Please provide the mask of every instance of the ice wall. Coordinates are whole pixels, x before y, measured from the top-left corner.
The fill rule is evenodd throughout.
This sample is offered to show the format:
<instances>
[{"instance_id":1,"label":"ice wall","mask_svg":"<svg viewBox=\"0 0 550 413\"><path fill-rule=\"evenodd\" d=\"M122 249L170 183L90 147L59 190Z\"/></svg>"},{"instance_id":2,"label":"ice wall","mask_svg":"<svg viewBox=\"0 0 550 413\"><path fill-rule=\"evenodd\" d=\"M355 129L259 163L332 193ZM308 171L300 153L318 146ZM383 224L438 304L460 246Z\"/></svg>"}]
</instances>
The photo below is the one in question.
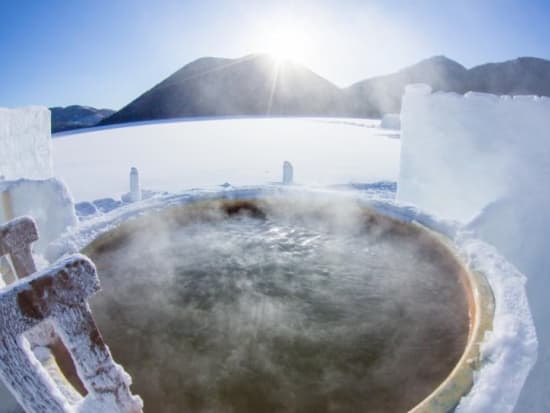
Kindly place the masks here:
<instances>
[{"instance_id":1,"label":"ice wall","mask_svg":"<svg viewBox=\"0 0 550 413\"><path fill-rule=\"evenodd\" d=\"M25 178L30 179L44 179L52 177L51 144L51 118L50 111L44 107L28 107L15 109L0 108L0 176L9 179Z\"/></svg>"},{"instance_id":2,"label":"ice wall","mask_svg":"<svg viewBox=\"0 0 550 413\"><path fill-rule=\"evenodd\" d=\"M397 199L402 202L414 204L423 209L464 223L482 239L492 244L527 277L526 289L539 343L538 359L523 388L514 412L540 413L550 411L550 383L547 378L550 367L550 307L547 302L550 294L550 234L548 230L550 226L550 187L547 183L550 176L550 99L531 96L504 97L475 93L460 95L445 93L431 93L430 87L423 85L407 86L402 108L402 144ZM510 334L518 334L511 327Z\"/></svg>"},{"instance_id":3,"label":"ice wall","mask_svg":"<svg viewBox=\"0 0 550 413\"><path fill-rule=\"evenodd\" d=\"M37 221L40 239L34 246L34 251L42 253L47 245L70 227L75 225L77 221L72 197L63 183L55 178L43 180L31 180L21 179L13 181L0 181L0 223L4 222L16 217L24 215L32 216Z\"/></svg>"},{"instance_id":4,"label":"ice wall","mask_svg":"<svg viewBox=\"0 0 550 413\"><path fill-rule=\"evenodd\" d=\"M489 203L521 188L537 186L537 181L546 178L550 170L550 99L527 96L509 97L469 92L465 96L449 93L432 93L428 85L412 85L407 87L403 100L401 116L402 129L400 170L397 197L400 201L411 203L447 218L468 221Z\"/></svg>"}]
</instances>

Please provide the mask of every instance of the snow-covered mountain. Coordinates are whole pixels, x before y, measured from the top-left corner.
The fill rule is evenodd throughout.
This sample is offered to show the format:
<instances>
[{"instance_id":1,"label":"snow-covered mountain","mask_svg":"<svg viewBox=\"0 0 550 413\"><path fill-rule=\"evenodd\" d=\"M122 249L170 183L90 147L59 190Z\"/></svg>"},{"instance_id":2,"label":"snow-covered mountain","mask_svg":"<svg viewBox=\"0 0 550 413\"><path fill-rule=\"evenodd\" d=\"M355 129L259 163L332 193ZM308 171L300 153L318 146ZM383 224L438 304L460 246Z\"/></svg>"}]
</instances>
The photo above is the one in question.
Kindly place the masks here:
<instances>
[{"instance_id":1,"label":"snow-covered mountain","mask_svg":"<svg viewBox=\"0 0 550 413\"><path fill-rule=\"evenodd\" d=\"M107 117L113 114L116 111L109 109L98 109L87 106L72 105L65 107L54 107L50 108L51 113L52 133L87 127L94 126Z\"/></svg>"}]
</instances>

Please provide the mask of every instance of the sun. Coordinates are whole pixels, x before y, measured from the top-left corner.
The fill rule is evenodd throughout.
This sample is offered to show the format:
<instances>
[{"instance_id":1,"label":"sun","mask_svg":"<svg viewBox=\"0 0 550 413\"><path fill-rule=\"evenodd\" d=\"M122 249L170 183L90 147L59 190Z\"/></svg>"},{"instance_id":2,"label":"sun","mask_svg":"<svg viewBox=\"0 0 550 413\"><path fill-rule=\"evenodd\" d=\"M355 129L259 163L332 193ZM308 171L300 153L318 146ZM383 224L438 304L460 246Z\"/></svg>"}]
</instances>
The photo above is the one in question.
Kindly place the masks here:
<instances>
[{"instance_id":1,"label":"sun","mask_svg":"<svg viewBox=\"0 0 550 413\"><path fill-rule=\"evenodd\" d=\"M307 55L311 47L311 40L308 32L304 29L298 26L283 25L274 27L270 31L266 33L262 43L262 49L267 53L279 60L303 61L305 56Z\"/></svg>"}]
</instances>

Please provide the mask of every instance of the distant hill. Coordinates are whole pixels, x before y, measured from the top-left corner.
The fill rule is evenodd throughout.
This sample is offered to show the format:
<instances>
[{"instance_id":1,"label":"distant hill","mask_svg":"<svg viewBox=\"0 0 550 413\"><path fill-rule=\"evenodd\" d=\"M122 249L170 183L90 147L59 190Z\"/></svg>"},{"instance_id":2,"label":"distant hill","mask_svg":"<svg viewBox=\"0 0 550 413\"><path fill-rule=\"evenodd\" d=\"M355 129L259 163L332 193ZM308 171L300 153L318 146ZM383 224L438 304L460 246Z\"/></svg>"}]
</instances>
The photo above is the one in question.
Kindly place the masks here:
<instances>
[{"instance_id":1,"label":"distant hill","mask_svg":"<svg viewBox=\"0 0 550 413\"><path fill-rule=\"evenodd\" d=\"M178 117L256 115L280 115L303 116L346 115L345 98L339 88L303 66L289 62L279 63L272 57L265 55L252 55L239 59L201 58L185 66L101 123L106 124Z\"/></svg>"},{"instance_id":2,"label":"distant hill","mask_svg":"<svg viewBox=\"0 0 550 413\"><path fill-rule=\"evenodd\" d=\"M550 96L550 61L541 59L524 57L505 62L487 64L468 69L456 62L443 56L435 56L392 74L366 79L345 88L340 88L301 65L287 61L280 62L269 56L259 54L236 59L228 59L209 57L200 59L188 64L128 104L119 111L100 121L100 125L180 117L258 115L376 117L386 113L399 111L405 85L419 82L428 84L436 91L448 91L464 93L470 90L499 94L532 94Z\"/></svg>"},{"instance_id":3,"label":"distant hill","mask_svg":"<svg viewBox=\"0 0 550 413\"><path fill-rule=\"evenodd\" d=\"M468 71L465 67L454 61L443 56L435 56L399 71L393 74L367 79L354 84L345 90L352 105L351 116L373 116L377 117L387 113L399 112L403 93L406 85L413 83L425 83L430 85L434 91L450 91L460 93L468 92Z\"/></svg>"},{"instance_id":4,"label":"distant hill","mask_svg":"<svg viewBox=\"0 0 550 413\"><path fill-rule=\"evenodd\" d=\"M369 79L356 83L347 89L353 105L352 114L358 116L377 116L389 112L399 112L402 94L406 85L412 83L425 83L430 85L434 91L449 91L463 94L468 91L476 91L497 94L522 95L522 94L550 96L550 61L542 59L525 57L499 63L486 64L467 69L458 63L443 56L435 56L393 74Z\"/></svg>"},{"instance_id":5,"label":"distant hill","mask_svg":"<svg viewBox=\"0 0 550 413\"><path fill-rule=\"evenodd\" d=\"M550 96L550 61L537 58L523 57L517 59L500 63L491 63L478 66L473 68L468 71L468 88L472 90L482 90L497 94L510 94L514 95L533 94L544 96Z\"/></svg>"},{"instance_id":6,"label":"distant hill","mask_svg":"<svg viewBox=\"0 0 550 413\"><path fill-rule=\"evenodd\" d=\"M95 126L102 120L107 117L112 115L116 111L108 109L97 109L92 107L73 105L72 106L62 107L54 107L50 108L51 114L52 133L87 127Z\"/></svg>"}]
</instances>

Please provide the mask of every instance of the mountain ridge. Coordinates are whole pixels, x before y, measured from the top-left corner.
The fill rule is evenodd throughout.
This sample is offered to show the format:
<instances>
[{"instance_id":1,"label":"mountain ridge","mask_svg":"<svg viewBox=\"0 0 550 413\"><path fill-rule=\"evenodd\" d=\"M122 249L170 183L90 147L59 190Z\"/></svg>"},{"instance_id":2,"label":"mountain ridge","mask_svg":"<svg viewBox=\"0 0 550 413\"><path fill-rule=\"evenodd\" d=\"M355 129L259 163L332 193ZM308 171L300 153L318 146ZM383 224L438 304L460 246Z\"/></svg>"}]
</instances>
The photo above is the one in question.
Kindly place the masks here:
<instances>
[{"instance_id":1,"label":"mountain ridge","mask_svg":"<svg viewBox=\"0 0 550 413\"><path fill-rule=\"evenodd\" d=\"M364 79L342 89L305 66L289 61L280 61L271 56L263 54L252 54L236 59L213 57L202 57L185 65L134 99L118 111L99 121L98 125L102 125L171 118L221 116L331 116L354 117L379 117L385 113L399 111L404 87L410 83L425 83L430 85L434 91L464 93L471 90L481 92L500 94L532 94L550 96L550 61L532 57L522 57L502 62L489 63L468 68L443 55L433 56L390 74Z\"/></svg>"},{"instance_id":2,"label":"mountain ridge","mask_svg":"<svg viewBox=\"0 0 550 413\"><path fill-rule=\"evenodd\" d=\"M282 64L268 55L250 55L239 59L227 59L207 58L212 60L199 59L183 67L135 99L110 117L100 123L107 124L178 117L214 116L267 115L291 115L296 116L340 114L344 115L345 111L335 111L334 108L343 104L343 97L339 88L304 66L289 62Z\"/></svg>"},{"instance_id":3,"label":"mountain ridge","mask_svg":"<svg viewBox=\"0 0 550 413\"><path fill-rule=\"evenodd\" d=\"M51 115L51 121L52 133L90 127L94 126L107 117L115 113L115 111L110 109L98 109L90 106L76 105L71 105L64 107L50 107Z\"/></svg>"}]
</instances>

